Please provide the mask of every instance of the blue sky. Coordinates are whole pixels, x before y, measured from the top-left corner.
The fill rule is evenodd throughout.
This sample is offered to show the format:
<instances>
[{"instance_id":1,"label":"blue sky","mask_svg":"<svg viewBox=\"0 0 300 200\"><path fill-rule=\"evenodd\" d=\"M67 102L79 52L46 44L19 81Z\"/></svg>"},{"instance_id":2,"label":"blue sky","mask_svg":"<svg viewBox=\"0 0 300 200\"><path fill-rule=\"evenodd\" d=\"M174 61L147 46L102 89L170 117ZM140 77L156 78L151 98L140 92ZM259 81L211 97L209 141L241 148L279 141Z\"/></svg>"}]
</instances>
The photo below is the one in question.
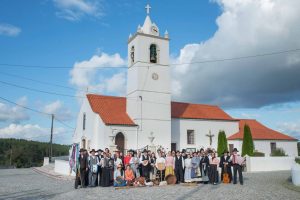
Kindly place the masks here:
<instances>
[{"instance_id":1,"label":"blue sky","mask_svg":"<svg viewBox=\"0 0 300 200\"><path fill-rule=\"evenodd\" d=\"M219 58L226 58L299 48L299 42L294 42L298 33L298 29L285 38L284 33L277 30L291 28L297 25L292 17L287 19L281 16L277 16L281 21L274 22L279 29L265 29L259 34L264 24L257 28L257 36L253 37L242 24L251 24L250 17L260 12L255 6L260 6L262 15L266 17L266 21L269 25L276 16L270 12L266 12L270 5L246 4L241 3L237 0L235 4L225 0L213 1L205 1L193 0L189 1L169 0L161 1L155 0L149 1L133 0L129 1L121 0L112 1L104 0L99 1L87 0L55 0L33 1L1 0L0 5L0 64L8 64L69 67L62 69L50 69L15 67L4 65L0 65L0 96L28 107L45 112L55 112L65 124L75 127L75 121L80 103L79 98L66 97L41 93L11 86L4 83L10 83L36 89L71 95L82 95L81 90L85 90L87 85L91 91L112 95L124 95L124 90L119 84L111 88L108 84L114 85L116 80L122 83L126 80L126 73L124 69L87 70L85 76L71 74L72 69L76 68L76 63L81 66L92 63L92 56L96 59L108 59L100 66L123 66L126 60L128 35L135 32L138 25L143 23L146 15L144 7L149 2L151 6L151 18L159 27L162 34L167 29L170 35L170 52L173 62L183 62ZM255 118L270 127L292 135L300 139L300 118L299 87L297 80L287 72L284 77L278 77L278 80L292 82L283 86L273 82L270 87L264 87L261 91L256 88L269 84L261 82L264 72L252 69L257 75L257 81L250 78L245 80L253 81L258 84L252 88L246 85L243 90L249 93L250 98L236 98L246 94L237 92L243 87L237 89L237 83L229 81L235 78L225 79L229 70L223 73L224 87L218 76L205 74L207 70L198 69L197 73L201 73L204 77L200 93L205 95L194 95L198 89L190 86L195 77L190 76L196 66L181 66L181 69L174 69L173 74L180 82L176 83L174 99L185 101L216 104L221 106L234 117L241 118ZM0 99L0 111L0 134L3 138L9 136L48 141L49 137L50 117L35 113L19 108ZM72 133L71 129L55 121L56 133L53 141L60 143L69 143ZM231 63L230 70L233 65L246 66L251 62L258 66L271 66L270 60L280 59L280 56L263 58L259 60L248 60ZM293 61L293 75L298 73L300 56L298 52L283 58ZM66 86L75 88L74 90L51 86L15 77L14 75ZM277 46L271 43L264 42L264 35L281 39ZM242 20L232 25L227 18L232 13ZM230 76L240 77L240 70L232 69ZM209 87L215 79L220 81L213 89ZM120 62L114 63L114 56L119 56ZM274 4L271 9L279 9L280 5ZM250 38L254 38L251 43L244 43ZM241 31L245 31L245 39L243 40ZM210 70L216 66L206 65ZM177 76L187 79L181 81ZM227 91L225 95L218 91ZM227 49L218 53L223 47ZM248 12L240 12L244 8ZM230 29L229 35L225 33ZM240 48L237 52L232 50ZM218 73L223 72L218 68ZM240 17L240 13L246 13ZM266 71L273 69L268 67ZM85 78L89 80L81 82ZM226 63L222 69L226 68ZM228 88L233 88L231 92Z\"/></svg>"}]
</instances>

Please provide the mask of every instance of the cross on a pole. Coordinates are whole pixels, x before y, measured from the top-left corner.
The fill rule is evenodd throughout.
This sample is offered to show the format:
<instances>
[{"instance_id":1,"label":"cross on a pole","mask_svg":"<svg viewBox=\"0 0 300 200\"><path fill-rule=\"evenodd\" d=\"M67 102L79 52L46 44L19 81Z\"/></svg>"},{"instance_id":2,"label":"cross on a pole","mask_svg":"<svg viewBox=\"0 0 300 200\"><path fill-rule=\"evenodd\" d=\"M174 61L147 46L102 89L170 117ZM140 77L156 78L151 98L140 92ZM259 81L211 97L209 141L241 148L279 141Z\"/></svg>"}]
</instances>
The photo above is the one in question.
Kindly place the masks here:
<instances>
[{"instance_id":1,"label":"cross on a pole","mask_svg":"<svg viewBox=\"0 0 300 200\"><path fill-rule=\"evenodd\" d=\"M207 138L208 136L210 141L210 147L212 144L212 138L214 137L213 133L212 135L210 130L209 133L210 134L206 134Z\"/></svg>"},{"instance_id":2,"label":"cross on a pole","mask_svg":"<svg viewBox=\"0 0 300 200\"><path fill-rule=\"evenodd\" d=\"M146 10L147 15L151 14L150 13L150 10L151 8L149 4L147 4L145 8Z\"/></svg>"}]
</instances>

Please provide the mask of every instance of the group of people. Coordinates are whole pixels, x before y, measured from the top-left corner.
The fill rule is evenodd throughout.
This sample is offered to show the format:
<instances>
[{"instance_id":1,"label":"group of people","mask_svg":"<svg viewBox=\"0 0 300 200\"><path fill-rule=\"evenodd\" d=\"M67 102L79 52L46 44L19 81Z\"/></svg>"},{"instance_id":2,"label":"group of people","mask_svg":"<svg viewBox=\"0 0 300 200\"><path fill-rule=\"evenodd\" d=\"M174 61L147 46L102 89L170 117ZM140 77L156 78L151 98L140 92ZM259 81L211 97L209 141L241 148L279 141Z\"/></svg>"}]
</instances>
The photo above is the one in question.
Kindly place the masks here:
<instances>
[{"instance_id":1,"label":"group of people","mask_svg":"<svg viewBox=\"0 0 300 200\"><path fill-rule=\"evenodd\" d=\"M113 186L117 187L128 186L140 186L155 182L158 183L167 180L168 177L176 177L176 184L180 183L197 181L205 184L210 183L215 185L221 182L237 184L237 174L238 172L240 185L243 185L242 167L244 163L243 158L238 153L238 151L235 147L231 156L227 150L223 154L219 159L214 149L201 149L198 152L174 151L165 152L162 148L155 153L147 150L139 151L129 150L125 156L121 151L114 151L112 154L107 147L104 151L100 149L96 151L93 149L89 152L84 149L80 149L79 164L76 174L75 189L80 184L84 188L88 186L91 187L99 186L106 187ZM218 167L221 167L221 175L219 179ZM232 174L233 167L233 176Z\"/></svg>"}]
</instances>

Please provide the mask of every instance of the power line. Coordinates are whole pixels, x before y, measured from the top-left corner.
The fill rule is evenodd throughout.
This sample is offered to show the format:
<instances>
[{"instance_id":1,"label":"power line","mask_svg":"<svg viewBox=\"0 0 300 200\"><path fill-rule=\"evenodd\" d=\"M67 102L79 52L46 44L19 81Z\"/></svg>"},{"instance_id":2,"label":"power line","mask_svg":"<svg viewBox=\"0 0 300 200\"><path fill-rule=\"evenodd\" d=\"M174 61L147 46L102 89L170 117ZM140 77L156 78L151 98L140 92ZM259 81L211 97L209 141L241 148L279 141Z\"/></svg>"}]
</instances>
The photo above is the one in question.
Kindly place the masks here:
<instances>
[{"instance_id":1,"label":"power line","mask_svg":"<svg viewBox=\"0 0 300 200\"><path fill-rule=\"evenodd\" d=\"M74 130L76 129L67 124L63 122L63 121L56 118L54 118L56 121L69 128L73 130Z\"/></svg>"},{"instance_id":2,"label":"power line","mask_svg":"<svg viewBox=\"0 0 300 200\"><path fill-rule=\"evenodd\" d=\"M3 97L0 97L1 100L2 98L2 100L10 103L23 108L37 113L45 115L51 116L51 114L40 111L32 108L30 108L26 106L24 106L9 100Z\"/></svg>"},{"instance_id":3,"label":"power line","mask_svg":"<svg viewBox=\"0 0 300 200\"><path fill-rule=\"evenodd\" d=\"M254 58L259 57L271 56L274 55L287 53L296 52L300 51L300 47L295 49L291 49L287 50L277 51L266 53L257 54L245 56L235 57L229 58L225 58L206 60L201 60L192 62L180 63L172 63L169 65L174 66L190 64L199 64L217 62L221 62L238 60ZM4 63L0 63L0 66L5 66L21 68L30 68L49 69L75 69L75 68L63 66L58 66L30 65L16 64ZM90 68L84 67L76 67L76 69L121 69L126 69L129 67L125 66L115 66L117 67L106 66L96 67L98 66L94 67L88 67ZM157 65L152 63L147 62L143 62L152 65ZM149 67L147 66L140 66L143 67Z\"/></svg>"},{"instance_id":4,"label":"power line","mask_svg":"<svg viewBox=\"0 0 300 200\"><path fill-rule=\"evenodd\" d=\"M7 75L5 76L15 77L21 79L27 80L38 83L42 84L47 85L58 87L65 88L63 89L68 89L76 91L82 91L86 92L86 90L83 90L72 87L70 87L58 84L55 84L48 82L38 80L26 77L12 74L10 73L0 72L0 74Z\"/></svg>"},{"instance_id":5,"label":"power line","mask_svg":"<svg viewBox=\"0 0 300 200\"><path fill-rule=\"evenodd\" d=\"M23 86L16 84L3 81L0 80L0 83L10 86L11 86L24 89L31 91L47 94L59 96L75 98L88 98L85 96L80 96L65 94L61 93L53 92L42 90L37 89L29 87ZM145 102L158 104L169 105L169 104L162 103L146 100L143 101ZM94 96L93 98L102 99L107 99L107 97ZM134 100L134 101L138 98L134 97L125 97L129 100ZM155 92L158 93L160 92ZM50 115L52 114L47 114Z\"/></svg>"},{"instance_id":6,"label":"power line","mask_svg":"<svg viewBox=\"0 0 300 200\"><path fill-rule=\"evenodd\" d=\"M5 98L4 97L0 97L1 100L8 102L15 105L31 111L34 112L45 115L50 116L52 116L52 114L40 111L26 106L21 105ZM53 119L55 120L67 127L72 129L75 130L75 129L67 124L56 118Z\"/></svg>"},{"instance_id":7,"label":"power line","mask_svg":"<svg viewBox=\"0 0 300 200\"><path fill-rule=\"evenodd\" d=\"M198 61L183 63L176 63L170 64L174 66L178 65L195 64L209 63L216 62L221 62L228 61L239 60L253 58L259 57L270 56L280 54L288 53L293 52L300 51L300 49L290 49L292 50L287 50L274 52L258 54L254 55L243 56L239 57L226 58L220 59L216 59L208 60Z\"/></svg>"}]
</instances>

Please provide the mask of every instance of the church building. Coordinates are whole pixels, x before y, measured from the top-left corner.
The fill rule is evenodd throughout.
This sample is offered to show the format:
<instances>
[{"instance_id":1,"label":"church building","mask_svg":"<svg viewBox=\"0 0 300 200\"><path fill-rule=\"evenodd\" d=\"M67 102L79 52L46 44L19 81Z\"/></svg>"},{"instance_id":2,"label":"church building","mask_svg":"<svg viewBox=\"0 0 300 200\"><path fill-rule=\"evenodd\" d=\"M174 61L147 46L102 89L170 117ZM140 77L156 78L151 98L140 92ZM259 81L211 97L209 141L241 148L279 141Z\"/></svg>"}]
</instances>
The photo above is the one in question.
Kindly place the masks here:
<instances>
[{"instance_id":1,"label":"church building","mask_svg":"<svg viewBox=\"0 0 300 200\"><path fill-rule=\"evenodd\" d=\"M241 120L235 119L230 116L219 107L214 105L195 104L171 101L171 76L169 61L169 35L166 30L162 35L158 27L150 18L150 6L146 5L147 14L143 26L139 25L135 34L129 36L128 43L127 93L125 97L107 96L96 94L87 94L82 104L77 120L77 124L73 139L73 143L79 143L82 148L92 149L117 148L122 151L130 149L156 148L163 148L167 150L178 150L185 149L193 151L202 147L217 148L217 137L220 130L224 131L229 138L230 148L241 148L241 130L243 129ZM291 143L289 154L296 155L297 149L295 146L298 140L277 132L276 137L267 137L267 141L271 139L273 143L287 141ZM279 137L278 135L287 136L285 137ZM266 131L261 134L268 134Z\"/></svg>"}]
</instances>

